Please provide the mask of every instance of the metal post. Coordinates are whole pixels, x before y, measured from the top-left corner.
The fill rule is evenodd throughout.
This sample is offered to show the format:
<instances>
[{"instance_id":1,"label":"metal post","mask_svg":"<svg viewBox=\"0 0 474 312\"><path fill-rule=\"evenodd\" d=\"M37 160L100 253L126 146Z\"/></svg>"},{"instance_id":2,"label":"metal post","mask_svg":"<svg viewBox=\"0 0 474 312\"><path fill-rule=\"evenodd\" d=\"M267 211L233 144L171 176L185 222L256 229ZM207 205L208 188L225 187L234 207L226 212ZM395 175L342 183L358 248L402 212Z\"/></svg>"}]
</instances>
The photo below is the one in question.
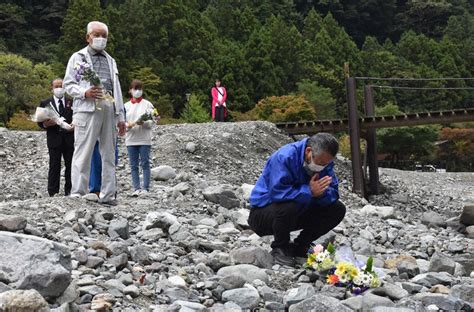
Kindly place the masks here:
<instances>
[{"instance_id":1,"label":"metal post","mask_svg":"<svg viewBox=\"0 0 474 312\"><path fill-rule=\"evenodd\" d=\"M360 143L360 131L359 118L357 110L356 99L356 87L355 78L351 77L347 77L346 80L347 98L348 108L349 130L351 150L352 165L353 181L353 192L358 193L362 196L364 196L364 186L362 170L361 164Z\"/></svg>"},{"instance_id":2,"label":"metal post","mask_svg":"<svg viewBox=\"0 0 474 312\"><path fill-rule=\"evenodd\" d=\"M376 129L367 129L366 142L367 140L367 158L369 169L369 187L371 195L375 195L379 194L379 178L377 158L376 135ZM373 88L369 85L365 85L364 90L365 110L365 114L367 117L371 117L375 116L375 109L373 95Z\"/></svg>"}]
</instances>

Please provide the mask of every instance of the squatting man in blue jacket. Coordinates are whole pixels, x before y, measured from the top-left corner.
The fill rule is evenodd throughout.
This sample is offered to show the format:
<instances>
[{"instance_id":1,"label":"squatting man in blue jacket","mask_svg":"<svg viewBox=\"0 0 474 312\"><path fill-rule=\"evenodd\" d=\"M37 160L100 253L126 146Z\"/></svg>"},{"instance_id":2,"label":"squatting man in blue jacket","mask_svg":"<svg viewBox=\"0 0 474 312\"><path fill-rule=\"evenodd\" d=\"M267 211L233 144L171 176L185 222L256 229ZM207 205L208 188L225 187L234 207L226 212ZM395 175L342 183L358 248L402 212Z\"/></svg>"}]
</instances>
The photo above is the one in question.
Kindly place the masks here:
<instances>
[{"instance_id":1,"label":"squatting man in blue jacket","mask_svg":"<svg viewBox=\"0 0 474 312\"><path fill-rule=\"evenodd\" d=\"M294 143L287 144L270 156L261 175L251 193L250 200L251 209L248 222L252 230L260 236L273 235L274 239L271 245L272 249L271 253L277 263L282 265L295 266L295 257L306 257L307 250L312 242L335 227L343 220L346 210L344 204L339 201L338 181L333 170L335 157L339 149L339 145L335 137L327 133L319 133L311 137ZM290 242L290 232L303 229L294 242Z\"/></svg>"}]
</instances>

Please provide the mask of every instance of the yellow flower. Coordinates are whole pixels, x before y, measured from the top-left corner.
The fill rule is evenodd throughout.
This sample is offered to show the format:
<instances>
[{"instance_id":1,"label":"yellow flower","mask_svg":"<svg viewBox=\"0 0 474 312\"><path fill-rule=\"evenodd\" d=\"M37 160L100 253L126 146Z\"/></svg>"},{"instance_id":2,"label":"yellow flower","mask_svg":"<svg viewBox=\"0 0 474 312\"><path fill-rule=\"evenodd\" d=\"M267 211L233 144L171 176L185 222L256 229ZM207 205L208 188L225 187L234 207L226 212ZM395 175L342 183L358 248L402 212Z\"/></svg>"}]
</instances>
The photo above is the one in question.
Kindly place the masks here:
<instances>
[{"instance_id":1,"label":"yellow flower","mask_svg":"<svg viewBox=\"0 0 474 312\"><path fill-rule=\"evenodd\" d=\"M354 277L358 275L359 271L352 263L346 262L341 262L336 265L336 269L335 274L339 276L346 275L348 275L353 278Z\"/></svg>"}]
</instances>

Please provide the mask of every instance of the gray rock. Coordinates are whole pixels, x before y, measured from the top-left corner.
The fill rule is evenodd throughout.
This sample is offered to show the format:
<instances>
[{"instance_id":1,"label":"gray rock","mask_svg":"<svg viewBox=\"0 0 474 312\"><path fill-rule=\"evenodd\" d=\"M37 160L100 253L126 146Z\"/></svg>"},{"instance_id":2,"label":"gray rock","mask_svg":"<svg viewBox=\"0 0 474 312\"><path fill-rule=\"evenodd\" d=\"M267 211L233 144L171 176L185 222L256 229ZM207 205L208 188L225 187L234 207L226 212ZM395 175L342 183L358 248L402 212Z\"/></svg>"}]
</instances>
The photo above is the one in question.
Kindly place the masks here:
<instances>
[{"instance_id":1,"label":"gray rock","mask_svg":"<svg viewBox=\"0 0 474 312\"><path fill-rule=\"evenodd\" d=\"M474 306L474 285L472 284L457 284L459 285L455 285L451 288L451 292L450 295L457 298L461 299L469 303Z\"/></svg>"},{"instance_id":2,"label":"gray rock","mask_svg":"<svg viewBox=\"0 0 474 312\"><path fill-rule=\"evenodd\" d=\"M410 308L398 307L375 307L371 309L370 312L421 312Z\"/></svg>"},{"instance_id":3,"label":"gray rock","mask_svg":"<svg viewBox=\"0 0 474 312\"><path fill-rule=\"evenodd\" d=\"M283 297L278 294L276 290L265 285L258 288L259 293L262 299L266 302L270 301L273 302L283 303Z\"/></svg>"},{"instance_id":4,"label":"gray rock","mask_svg":"<svg viewBox=\"0 0 474 312\"><path fill-rule=\"evenodd\" d=\"M194 153L196 151L196 147L197 147L196 143L192 142L188 142L185 147L185 150L190 153Z\"/></svg>"},{"instance_id":5,"label":"gray rock","mask_svg":"<svg viewBox=\"0 0 474 312\"><path fill-rule=\"evenodd\" d=\"M206 263L205 264L211 268L215 271L216 271L224 267L227 267L231 265L231 259L229 254L227 253L222 252L218 250L214 250L216 251L211 252L207 258L205 259Z\"/></svg>"},{"instance_id":6,"label":"gray rock","mask_svg":"<svg viewBox=\"0 0 474 312\"><path fill-rule=\"evenodd\" d=\"M89 256L87 261L85 264L86 267L91 268L96 268L100 266L104 263L104 259L100 257L93 256Z\"/></svg>"},{"instance_id":7,"label":"gray rock","mask_svg":"<svg viewBox=\"0 0 474 312\"><path fill-rule=\"evenodd\" d=\"M460 253L464 251L465 249L464 245L457 242L450 242L447 248L449 252L454 253Z\"/></svg>"},{"instance_id":8,"label":"gray rock","mask_svg":"<svg viewBox=\"0 0 474 312\"><path fill-rule=\"evenodd\" d=\"M4 214L0 215L0 231L9 231L13 232L25 229L26 225L27 225L27 221L24 217L15 215L2 215Z\"/></svg>"},{"instance_id":9,"label":"gray rock","mask_svg":"<svg viewBox=\"0 0 474 312\"><path fill-rule=\"evenodd\" d=\"M139 296L140 294L139 288L137 286L133 285L128 285L130 286L126 286L123 290L123 292L125 295L129 295L133 298L135 298Z\"/></svg>"},{"instance_id":10,"label":"gray rock","mask_svg":"<svg viewBox=\"0 0 474 312\"><path fill-rule=\"evenodd\" d=\"M133 261L142 264L151 264L150 257L149 258L150 251L148 247L141 245L137 245L139 246L134 246L129 249L131 257Z\"/></svg>"},{"instance_id":11,"label":"gray rock","mask_svg":"<svg viewBox=\"0 0 474 312\"><path fill-rule=\"evenodd\" d=\"M235 223L239 226L245 229L249 228L248 221L249 213L249 209L238 209L238 210L232 213L232 217Z\"/></svg>"},{"instance_id":12,"label":"gray rock","mask_svg":"<svg viewBox=\"0 0 474 312\"><path fill-rule=\"evenodd\" d=\"M0 294L0 311L23 312L45 312L50 311L49 306L45 299L41 295L39 292L33 289L27 290L11 290L1 293Z\"/></svg>"},{"instance_id":13,"label":"gray rock","mask_svg":"<svg viewBox=\"0 0 474 312\"><path fill-rule=\"evenodd\" d=\"M127 254L122 253L120 255L109 258L107 262L115 266L117 270L121 270L127 266L128 262L128 258Z\"/></svg>"},{"instance_id":14,"label":"gray rock","mask_svg":"<svg viewBox=\"0 0 474 312\"><path fill-rule=\"evenodd\" d=\"M469 238L474 238L474 225L470 225L472 226L467 226L466 229L466 233Z\"/></svg>"},{"instance_id":15,"label":"gray rock","mask_svg":"<svg viewBox=\"0 0 474 312\"><path fill-rule=\"evenodd\" d=\"M405 273L407 274L409 278L411 278L419 274L420 274L420 270L417 264L415 264L409 261L402 261L397 263L396 267L398 270L399 274Z\"/></svg>"},{"instance_id":16,"label":"gray rock","mask_svg":"<svg viewBox=\"0 0 474 312\"><path fill-rule=\"evenodd\" d=\"M234 250L230 253L231 259L237 264L251 264L261 268L265 268L270 269L273 265L273 257L269 253L269 252L260 247L244 247Z\"/></svg>"},{"instance_id":17,"label":"gray rock","mask_svg":"<svg viewBox=\"0 0 474 312\"><path fill-rule=\"evenodd\" d=\"M199 219L199 223L202 225L208 226L211 227L216 227L218 224L216 220L212 218L204 218L200 220Z\"/></svg>"},{"instance_id":18,"label":"gray rock","mask_svg":"<svg viewBox=\"0 0 474 312\"><path fill-rule=\"evenodd\" d=\"M403 288L397 285L389 283L384 283L383 286L373 289L372 292L374 294L388 297L393 300L399 300L401 299L409 296L409 292Z\"/></svg>"},{"instance_id":19,"label":"gray rock","mask_svg":"<svg viewBox=\"0 0 474 312\"><path fill-rule=\"evenodd\" d=\"M456 266L456 262L449 257L440 252L435 252L432 256L430 260L430 264L429 269L430 272L447 272L451 274L454 274Z\"/></svg>"},{"instance_id":20,"label":"gray rock","mask_svg":"<svg viewBox=\"0 0 474 312\"><path fill-rule=\"evenodd\" d=\"M36 289L45 299L55 298L61 295L68 286L71 280L71 256L67 247L58 243L53 242L43 238L7 232L0 232L0 271L6 272L8 280L12 283L9 285L19 289Z\"/></svg>"},{"instance_id":21,"label":"gray rock","mask_svg":"<svg viewBox=\"0 0 474 312\"><path fill-rule=\"evenodd\" d=\"M422 285L410 282L403 282L402 284L402 288L406 290L409 294L412 294L420 292L423 287Z\"/></svg>"},{"instance_id":22,"label":"gray rock","mask_svg":"<svg viewBox=\"0 0 474 312\"><path fill-rule=\"evenodd\" d=\"M174 223L176 224L171 225L169 229L168 230L171 240L176 242L183 241L187 241L193 237L191 233L188 231L186 227L178 223Z\"/></svg>"},{"instance_id":23,"label":"gray rock","mask_svg":"<svg viewBox=\"0 0 474 312\"><path fill-rule=\"evenodd\" d=\"M240 206L240 202L238 198L230 185L222 184L224 185L213 186L206 188L203 192L204 198L209 201L220 205L226 208L235 208Z\"/></svg>"},{"instance_id":24,"label":"gray rock","mask_svg":"<svg viewBox=\"0 0 474 312\"><path fill-rule=\"evenodd\" d=\"M130 237L129 230L129 225L127 220L125 219L121 219L117 220L113 220L110 224L109 229L114 231L119 234L121 238L125 240L129 238Z\"/></svg>"},{"instance_id":25,"label":"gray rock","mask_svg":"<svg viewBox=\"0 0 474 312\"><path fill-rule=\"evenodd\" d=\"M457 311L470 310L471 309L468 304L464 301L458 298L443 294L431 293L419 293L414 296L415 299L421 301L424 306L436 305L440 309L447 311Z\"/></svg>"},{"instance_id":26,"label":"gray rock","mask_svg":"<svg viewBox=\"0 0 474 312\"><path fill-rule=\"evenodd\" d=\"M249 200L251 193L255 185L245 183L241 185L242 194L243 200L244 198L247 202Z\"/></svg>"},{"instance_id":27,"label":"gray rock","mask_svg":"<svg viewBox=\"0 0 474 312\"><path fill-rule=\"evenodd\" d=\"M466 205L463 207L463 211L460 218L461 223L466 224L464 225L470 226L474 225L474 204L468 204L470 205Z\"/></svg>"},{"instance_id":28,"label":"gray rock","mask_svg":"<svg viewBox=\"0 0 474 312\"><path fill-rule=\"evenodd\" d=\"M182 182L176 185L172 188L174 192L175 191L183 194L187 194L191 189L191 185L189 183L185 182Z\"/></svg>"},{"instance_id":29,"label":"gray rock","mask_svg":"<svg viewBox=\"0 0 474 312\"><path fill-rule=\"evenodd\" d=\"M423 214L421 219L421 223L426 225L429 226L433 226L446 228L447 224L446 222L446 218L441 215L437 213L432 211L428 211Z\"/></svg>"},{"instance_id":30,"label":"gray rock","mask_svg":"<svg viewBox=\"0 0 474 312\"><path fill-rule=\"evenodd\" d=\"M279 302L270 301L266 301L264 306L266 310L271 311L285 311L285 306L283 303Z\"/></svg>"},{"instance_id":31,"label":"gray rock","mask_svg":"<svg viewBox=\"0 0 474 312\"><path fill-rule=\"evenodd\" d=\"M168 235L160 228L154 228L141 232L140 238L145 241L156 241L161 238L165 237Z\"/></svg>"},{"instance_id":32,"label":"gray rock","mask_svg":"<svg viewBox=\"0 0 474 312\"><path fill-rule=\"evenodd\" d=\"M320 291L319 294L335 298L339 300L343 300L345 298L346 290L345 288L341 287L335 287L331 285L324 285Z\"/></svg>"},{"instance_id":33,"label":"gray rock","mask_svg":"<svg viewBox=\"0 0 474 312\"><path fill-rule=\"evenodd\" d=\"M107 280L102 286L109 290L114 289L116 289L120 291L122 293L126 286L123 283L116 279L109 279L111 280Z\"/></svg>"},{"instance_id":34,"label":"gray rock","mask_svg":"<svg viewBox=\"0 0 474 312\"><path fill-rule=\"evenodd\" d=\"M411 279L411 282L419 284L429 288L437 284L447 285L451 285L452 284L454 280L453 276L446 272L431 272L427 273L423 273L418 275Z\"/></svg>"},{"instance_id":35,"label":"gray rock","mask_svg":"<svg viewBox=\"0 0 474 312\"><path fill-rule=\"evenodd\" d=\"M305 312L309 311L314 312L349 312L353 310L345 306L338 300L334 298L318 294L304 300L300 302L289 307L289 312Z\"/></svg>"},{"instance_id":36,"label":"gray rock","mask_svg":"<svg viewBox=\"0 0 474 312\"><path fill-rule=\"evenodd\" d=\"M6 283L0 282L0 293L10 290L12 290L12 288L5 284Z\"/></svg>"},{"instance_id":37,"label":"gray rock","mask_svg":"<svg viewBox=\"0 0 474 312\"><path fill-rule=\"evenodd\" d=\"M179 312L206 312L207 310L207 308L203 305L199 303L186 301L178 300L174 303L181 306Z\"/></svg>"},{"instance_id":38,"label":"gray rock","mask_svg":"<svg viewBox=\"0 0 474 312\"><path fill-rule=\"evenodd\" d=\"M163 294L169 297L171 302L174 302L178 300L187 301L194 301L199 302L199 298L195 295L194 295L186 289L185 288L177 287L169 287L164 290Z\"/></svg>"},{"instance_id":39,"label":"gray rock","mask_svg":"<svg viewBox=\"0 0 474 312\"><path fill-rule=\"evenodd\" d=\"M171 213L154 211L147 214L145 221L143 225L143 229L146 230L154 228L161 228L166 231L168 231L169 227L174 224L178 223L178 219L173 215Z\"/></svg>"},{"instance_id":40,"label":"gray rock","mask_svg":"<svg viewBox=\"0 0 474 312\"><path fill-rule=\"evenodd\" d=\"M309 284L302 284L300 287L296 288L289 289L286 293L284 297L283 302L286 306L291 307L292 305L302 301L316 294L316 292L313 286Z\"/></svg>"},{"instance_id":41,"label":"gray rock","mask_svg":"<svg viewBox=\"0 0 474 312\"><path fill-rule=\"evenodd\" d=\"M367 292L362 296L357 296L341 301L341 303L354 310L368 311L372 308L377 307L393 307L394 303L390 299L372 294Z\"/></svg>"},{"instance_id":42,"label":"gray rock","mask_svg":"<svg viewBox=\"0 0 474 312\"><path fill-rule=\"evenodd\" d=\"M260 297L258 291L253 288L239 288L235 289L227 290L222 293L222 301L225 302L231 301L235 303L243 309L253 309L257 307L260 301Z\"/></svg>"},{"instance_id":43,"label":"gray rock","mask_svg":"<svg viewBox=\"0 0 474 312\"><path fill-rule=\"evenodd\" d=\"M381 218L387 219L392 218L393 218L395 214L395 210L394 207L388 206L380 206L366 205L359 211L363 214L368 215L375 215Z\"/></svg>"},{"instance_id":44,"label":"gray rock","mask_svg":"<svg viewBox=\"0 0 474 312\"><path fill-rule=\"evenodd\" d=\"M231 274L231 275L224 276L224 277L220 279L218 283L225 289L227 290L239 288L242 288L246 282L246 280L240 275L235 274Z\"/></svg>"},{"instance_id":45,"label":"gray rock","mask_svg":"<svg viewBox=\"0 0 474 312\"><path fill-rule=\"evenodd\" d=\"M268 284L269 280L267 273L263 270L253 265L247 264L240 264L238 265L224 267L218 270L217 275L223 277L236 274L242 276L248 283L252 283L253 281L258 279Z\"/></svg>"},{"instance_id":46,"label":"gray rock","mask_svg":"<svg viewBox=\"0 0 474 312\"><path fill-rule=\"evenodd\" d=\"M167 180L175 178L177 174L176 173L175 169L170 166L164 165L151 169L151 173L152 177L154 180L163 181L167 181Z\"/></svg>"}]
</instances>

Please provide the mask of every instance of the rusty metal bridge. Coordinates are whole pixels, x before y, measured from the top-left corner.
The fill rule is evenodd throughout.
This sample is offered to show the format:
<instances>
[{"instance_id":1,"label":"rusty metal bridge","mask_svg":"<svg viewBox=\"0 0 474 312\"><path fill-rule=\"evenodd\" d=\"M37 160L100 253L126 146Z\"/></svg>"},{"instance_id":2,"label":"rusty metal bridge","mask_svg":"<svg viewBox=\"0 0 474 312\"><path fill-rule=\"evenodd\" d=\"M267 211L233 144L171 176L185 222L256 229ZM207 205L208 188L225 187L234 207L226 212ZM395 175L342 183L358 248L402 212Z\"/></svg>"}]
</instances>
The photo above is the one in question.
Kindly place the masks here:
<instances>
[{"instance_id":1,"label":"rusty metal bridge","mask_svg":"<svg viewBox=\"0 0 474 312\"><path fill-rule=\"evenodd\" d=\"M372 194L379 194L379 180L376 143L376 129L433 124L447 124L461 122L474 121L474 105L472 108L436 111L386 116L375 116L375 109L373 92L374 88L387 86L364 85L364 92L365 116L359 116L356 101L356 77L348 77L348 68L346 74L346 82L348 113L348 119L343 119L277 123L277 127L291 135L307 134L311 135L320 132L349 132L350 138L353 181L353 192L366 196ZM362 166L362 159L360 149L360 140L361 136L367 141L366 162L369 168L369 177L365 176ZM464 78L429 78L425 79L397 78L378 78L375 80L412 80L416 81L425 80L459 80ZM446 89L474 89L470 87L465 88L443 88ZM411 88L406 89L438 89L436 88ZM367 77L361 77L362 80L367 80ZM474 78L465 78L470 81ZM395 86L394 88L405 88Z\"/></svg>"}]
</instances>

